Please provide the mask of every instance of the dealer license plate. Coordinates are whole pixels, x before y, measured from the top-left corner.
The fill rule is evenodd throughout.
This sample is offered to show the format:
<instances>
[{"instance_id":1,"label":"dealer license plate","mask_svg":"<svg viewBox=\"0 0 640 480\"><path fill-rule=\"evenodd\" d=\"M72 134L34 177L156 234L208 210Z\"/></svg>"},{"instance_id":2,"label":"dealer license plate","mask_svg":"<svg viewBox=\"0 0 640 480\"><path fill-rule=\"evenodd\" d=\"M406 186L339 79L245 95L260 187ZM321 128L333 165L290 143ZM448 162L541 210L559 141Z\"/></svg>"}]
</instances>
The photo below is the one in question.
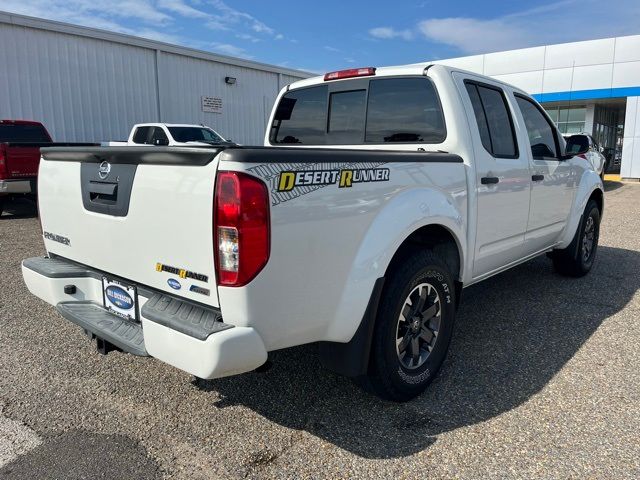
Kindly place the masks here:
<instances>
[{"instance_id":1,"label":"dealer license plate","mask_svg":"<svg viewBox=\"0 0 640 480\"><path fill-rule=\"evenodd\" d=\"M111 312L121 317L136 321L137 319L137 296L136 287L119 281L103 277L102 281L103 289L103 300L105 308Z\"/></svg>"}]
</instances>

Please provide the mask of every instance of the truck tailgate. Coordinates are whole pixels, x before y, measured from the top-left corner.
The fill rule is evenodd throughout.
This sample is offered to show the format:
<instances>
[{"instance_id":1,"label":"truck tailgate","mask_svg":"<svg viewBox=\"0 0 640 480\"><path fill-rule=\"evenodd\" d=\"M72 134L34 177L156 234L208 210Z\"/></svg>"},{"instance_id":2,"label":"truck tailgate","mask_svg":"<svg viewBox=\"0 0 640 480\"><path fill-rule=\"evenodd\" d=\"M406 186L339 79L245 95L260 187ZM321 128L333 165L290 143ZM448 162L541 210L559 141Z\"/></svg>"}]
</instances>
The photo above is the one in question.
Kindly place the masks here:
<instances>
[{"instance_id":1,"label":"truck tailgate","mask_svg":"<svg viewBox=\"0 0 640 480\"><path fill-rule=\"evenodd\" d=\"M48 252L78 262L139 285L151 287L213 306L218 306L214 261L212 213L218 149L210 148L111 147L103 148L43 149L39 173L39 203L45 246Z\"/></svg>"}]
</instances>

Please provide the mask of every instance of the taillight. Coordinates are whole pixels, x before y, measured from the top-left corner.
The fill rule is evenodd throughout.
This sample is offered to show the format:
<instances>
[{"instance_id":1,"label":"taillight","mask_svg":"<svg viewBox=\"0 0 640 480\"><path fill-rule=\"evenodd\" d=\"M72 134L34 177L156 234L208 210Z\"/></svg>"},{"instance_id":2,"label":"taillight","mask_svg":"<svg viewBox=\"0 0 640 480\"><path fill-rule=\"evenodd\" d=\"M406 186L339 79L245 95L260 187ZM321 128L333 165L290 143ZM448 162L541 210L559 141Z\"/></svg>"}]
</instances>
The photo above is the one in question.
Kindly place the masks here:
<instances>
[{"instance_id":1,"label":"taillight","mask_svg":"<svg viewBox=\"0 0 640 480\"><path fill-rule=\"evenodd\" d=\"M0 145L0 179L3 179L8 178L8 174L6 162L6 158L5 147L4 145Z\"/></svg>"},{"instance_id":2,"label":"taillight","mask_svg":"<svg viewBox=\"0 0 640 480\"><path fill-rule=\"evenodd\" d=\"M269 197L266 185L254 177L238 172L220 171L217 175L214 210L214 232L216 271L218 284L222 286L241 286L250 282L262 269L268 261L270 249L270 232Z\"/></svg>"},{"instance_id":3,"label":"taillight","mask_svg":"<svg viewBox=\"0 0 640 480\"><path fill-rule=\"evenodd\" d=\"M325 81L357 77L370 76L375 75L376 68L372 67L367 67L361 68L350 69L338 71L327 73L323 76Z\"/></svg>"}]
</instances>

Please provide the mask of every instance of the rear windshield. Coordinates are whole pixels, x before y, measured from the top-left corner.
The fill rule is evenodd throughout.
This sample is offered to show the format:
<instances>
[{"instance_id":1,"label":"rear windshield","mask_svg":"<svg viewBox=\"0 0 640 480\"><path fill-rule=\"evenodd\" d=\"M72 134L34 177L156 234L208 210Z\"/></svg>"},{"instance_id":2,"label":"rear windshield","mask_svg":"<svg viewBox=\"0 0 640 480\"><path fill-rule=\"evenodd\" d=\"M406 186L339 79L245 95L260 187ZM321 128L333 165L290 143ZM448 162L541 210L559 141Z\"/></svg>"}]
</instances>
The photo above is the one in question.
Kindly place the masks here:
<instances>
[{"instance_id":1,"label":"rear windshield","mask_svg":"<svg viewBox=\"0 0 640 480\"><path fill-rule=\"evenodd\" d=\"M207 128L193 127L168 127L168 129L175 141L183 143L190 142L194 142L217 143L224 142L224 139L218 135L212 130Z\"/></svg>"},{"instance_id":2,"label":"rear windshield","mask_svg":"<svg viewBox=\"0 0 640 480\"><path fill-rule=\"evenodd\" d=\"M435 87L429 79L422 77L372 79L365 83L360 79L353 82L347 81L294 90L287 93L280 100L271 129L270 140L272 144L298 144L313 145L413 143L441 143L447 137L442 109Z\"/></svg>"},{"instance_id":3,"label":"rear windshield","mask_svg":"<svg viewBox=\"0 0 640 480\"><path fill-rule=\"evenodd\" d=\"M37 143L47 143L51 141L46 131L42 125L18 124L0 124L0 142L14 142Z\"/></svg>"}]
</instances>

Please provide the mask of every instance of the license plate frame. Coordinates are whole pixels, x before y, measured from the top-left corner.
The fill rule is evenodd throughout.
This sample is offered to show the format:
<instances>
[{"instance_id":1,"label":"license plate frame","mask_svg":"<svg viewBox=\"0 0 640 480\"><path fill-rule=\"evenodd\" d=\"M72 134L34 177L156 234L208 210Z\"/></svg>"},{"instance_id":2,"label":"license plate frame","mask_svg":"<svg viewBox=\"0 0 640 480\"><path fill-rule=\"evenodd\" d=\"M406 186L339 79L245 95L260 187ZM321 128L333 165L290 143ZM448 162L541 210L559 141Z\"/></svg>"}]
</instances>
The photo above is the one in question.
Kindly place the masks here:
<instances>
[{"instance_id":1,"label":"license plate frame","mask_svg":"<svg viewBox=\"0 0 640 480\"><path fill-rule=\"evenodd\" d=\"M106 310L118 316L134 322L139 322L137 289L135 285L129 284L103 275L102 280L102 287L103 305Z\"/></svg>"}]
</instances>

